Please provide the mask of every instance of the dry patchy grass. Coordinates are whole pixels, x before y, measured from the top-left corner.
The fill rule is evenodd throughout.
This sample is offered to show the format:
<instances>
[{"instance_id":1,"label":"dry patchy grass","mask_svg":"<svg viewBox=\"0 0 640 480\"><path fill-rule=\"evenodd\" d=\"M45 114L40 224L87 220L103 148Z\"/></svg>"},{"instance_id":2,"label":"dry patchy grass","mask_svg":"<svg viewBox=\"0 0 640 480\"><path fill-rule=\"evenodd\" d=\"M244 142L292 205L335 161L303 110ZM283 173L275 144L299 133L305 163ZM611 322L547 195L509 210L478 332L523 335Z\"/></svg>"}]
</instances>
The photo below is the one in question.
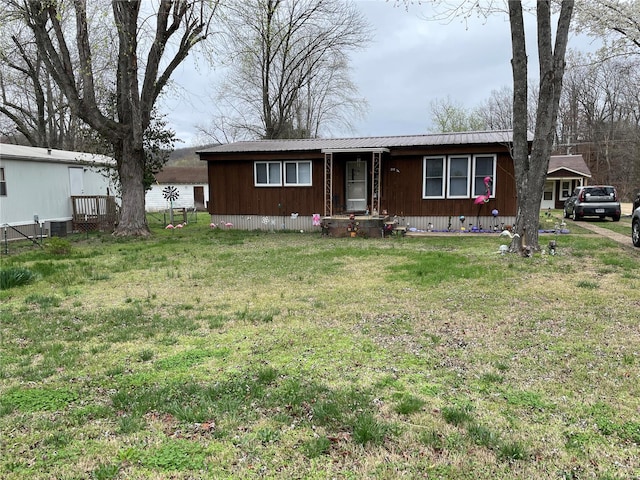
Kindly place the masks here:
<instances>
[{"instance_id":1,"label":"dry patchy grass","mask_svg":"<svg viewBox=\"0 0 640 480\"><path fill-rule=\"evenodd\" d=\"M611 242L583 234L560 237L558 255L524 258L496 253L501 240L494 236L460 236L411 239L326 239L314 234L261 234L213 231L191 224L180 232L159 231L148 241L126 241L94 236L74 241L69 254L29 251L2 260L8 265L28 268L38 273L38 282L2 292L0 319L0 470L2 478L476 478L631 478L639 476L640 335L637 328L638 255Z\"/></svg>"}]
</instances>

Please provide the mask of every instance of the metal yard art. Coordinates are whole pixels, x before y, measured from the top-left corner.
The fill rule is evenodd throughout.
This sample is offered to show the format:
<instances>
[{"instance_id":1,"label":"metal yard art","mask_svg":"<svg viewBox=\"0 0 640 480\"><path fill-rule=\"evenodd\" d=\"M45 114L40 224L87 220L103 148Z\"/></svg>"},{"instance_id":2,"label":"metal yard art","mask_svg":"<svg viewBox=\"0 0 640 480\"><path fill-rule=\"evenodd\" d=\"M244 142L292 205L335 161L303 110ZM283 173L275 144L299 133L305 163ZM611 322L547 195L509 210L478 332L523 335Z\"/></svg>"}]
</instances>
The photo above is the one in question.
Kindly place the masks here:
<instances>
[{"instance_id":1,"label":"metal yard art","mask_svg":"<svg viewBox=\"0 0 640 480\"><path fill-rule=\"evenodd\" d=\"M179 198L179 190L174 186L165 186L162 191L164 198L170 202L170 225L173 225L174 221L173 216L173 202Z\"/></svg>"}]
</instances>

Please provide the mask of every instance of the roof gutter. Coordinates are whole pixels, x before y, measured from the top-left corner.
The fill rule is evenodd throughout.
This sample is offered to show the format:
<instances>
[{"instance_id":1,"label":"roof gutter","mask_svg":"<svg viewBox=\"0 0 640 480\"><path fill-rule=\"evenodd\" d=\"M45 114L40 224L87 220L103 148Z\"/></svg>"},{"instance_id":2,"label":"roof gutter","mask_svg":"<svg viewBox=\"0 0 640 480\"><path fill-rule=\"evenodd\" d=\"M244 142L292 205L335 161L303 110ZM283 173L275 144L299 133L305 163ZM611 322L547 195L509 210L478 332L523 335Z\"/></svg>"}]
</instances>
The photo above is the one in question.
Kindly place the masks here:
<instances>
[{"instance_id":1,"label":"roof gutter","mask_svg":"<svg viewBox=\"0 0 640 480\"><path fill-rule=\"evenodd\" d=\"M387 153L390 151L389 148L381 147L376 148L329 148L321 149L321 153Z\"/></svg>"}]
</instances>

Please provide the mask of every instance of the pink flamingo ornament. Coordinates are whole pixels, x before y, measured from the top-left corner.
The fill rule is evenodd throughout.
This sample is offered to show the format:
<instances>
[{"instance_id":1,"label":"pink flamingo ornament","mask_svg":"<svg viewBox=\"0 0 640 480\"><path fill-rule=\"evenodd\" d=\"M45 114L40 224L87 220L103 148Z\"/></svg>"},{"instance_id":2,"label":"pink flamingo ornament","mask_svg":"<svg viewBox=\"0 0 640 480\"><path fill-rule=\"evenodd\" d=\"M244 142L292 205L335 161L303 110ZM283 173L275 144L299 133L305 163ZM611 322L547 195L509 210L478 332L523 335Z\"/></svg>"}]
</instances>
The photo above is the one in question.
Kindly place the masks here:
<instances>
[{"instance_id":1,"label":"pink flamingo ornament","mask_svg":"<svg viewBox=\"0 0 640 480\"><path fill-rule=\"evenodd\" d=\"M484 182L486 189L485 194L480 195L474 199L474 204L478 205L477 220L478 228L482 231L482 227L479 223L479 215L483 205L489 202L491 194L492 188L492 181L491 177L487 176L484 178Z\"/></svg>"},{"instance_id":2,"label":"pink flamingo ornament","mask_svg":"<svg viewBox=\"0 0 640 480\"><path fill-rule=\"evenodd\" d=\"M486 177L484 178L484 182L486 189L486 193L482 195L480 195L474 200L474 204L479 205L486 203L488 203L490 199L492 186L492 181L491 177Z\"/></svg>"}]
</instances>

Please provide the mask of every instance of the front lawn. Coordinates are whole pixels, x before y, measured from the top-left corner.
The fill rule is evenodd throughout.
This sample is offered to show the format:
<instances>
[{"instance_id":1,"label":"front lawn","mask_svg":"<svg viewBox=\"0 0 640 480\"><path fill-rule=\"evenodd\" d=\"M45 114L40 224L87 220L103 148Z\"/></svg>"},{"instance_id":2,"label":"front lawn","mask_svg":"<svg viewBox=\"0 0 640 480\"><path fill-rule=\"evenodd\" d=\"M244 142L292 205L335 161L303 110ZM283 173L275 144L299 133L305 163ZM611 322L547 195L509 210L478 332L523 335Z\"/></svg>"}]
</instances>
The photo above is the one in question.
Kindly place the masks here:
<instances>
[{"instance_id":1,"label":"front lawn","mask_svg":"<svg viewBox=\"0 0 640 480\"><path fill-rule=\"evenodd\" d=\"M384 239L322 238L319 233L258 233L212 230L203 222L170 232L157 227L151 240L123 240L95 234L70 237L70 250L29 247L2 258L2 269L25 269L36 275L28 283L0 289L0 479L383 478L508 479L517 478L632 478L640 476L640 332L638 328L640 255L609 240L575 233L559 235L557 254L525 258L497 253L505 239L494 235L463 235Z\"/></svg>"}]
</instances>

